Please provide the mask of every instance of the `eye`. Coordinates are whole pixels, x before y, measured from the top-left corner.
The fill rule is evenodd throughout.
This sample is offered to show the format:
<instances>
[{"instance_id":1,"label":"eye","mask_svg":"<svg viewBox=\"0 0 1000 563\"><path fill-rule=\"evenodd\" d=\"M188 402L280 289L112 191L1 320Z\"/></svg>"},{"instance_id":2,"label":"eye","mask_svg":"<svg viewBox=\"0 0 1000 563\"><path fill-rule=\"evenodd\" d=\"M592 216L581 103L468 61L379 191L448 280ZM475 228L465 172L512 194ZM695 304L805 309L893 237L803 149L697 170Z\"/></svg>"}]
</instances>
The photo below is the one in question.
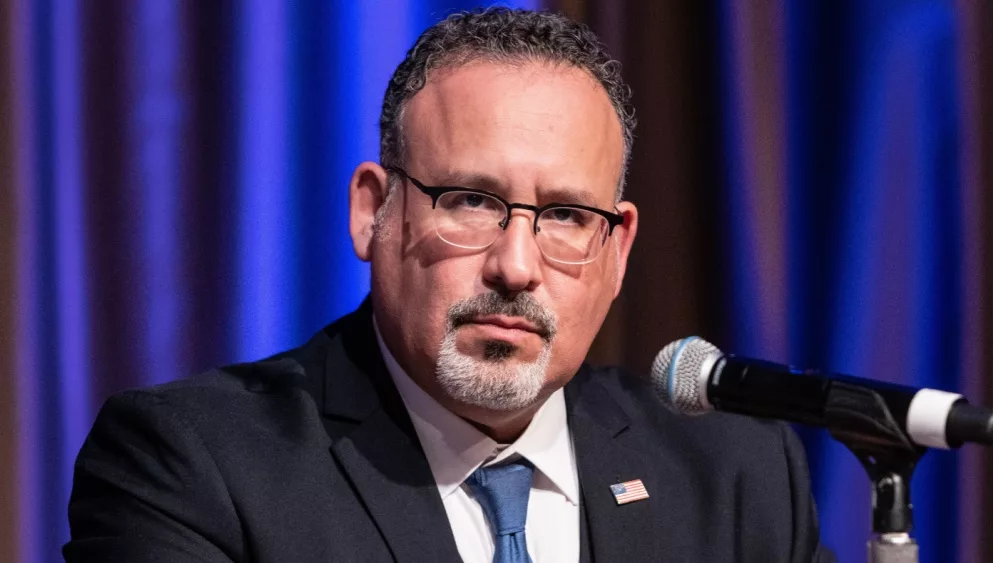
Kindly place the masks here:
<instances>
[{"instance_id":1,"label":"eye","mask_svg":"<svg viewBox=\"0 0 1000 563\"><path fill-rule=\"evenodd\" d=\"M458 204L465 207L474 208L482 207L485 202L485 199L483 195L474 193L462 193L458 199Z\"/></svg>"},{"instance_id":2,"label":"eye","mask_svg":"<svg viewBox=\"0 0 1000 563\"><path fill-rule=\"evenodd\" d=\"M555 208L548 211L548 214L550 219L560 223L564 223L583 224L585 221L583 215L585 214L579 210L571 208Z\"/></svg>"},{"instance_id":3,"label":"eye","mask_svg":"<svg viewBox=\"0 0 1000 563\"><path fill-rule=\"evenodd\" d=\"M495 207L487 196L472 192L451 192L442 197L439 203L444 208L457 211L466 211L477 210L489 207Z\"/></svg>"},{"instance_id":4,"label":"eye","mask_svg":"<svg viewBox=\"0 0 1000 563\"><path fill-rule=\"evenodd\" d=\"M485 214L491 217L503 213L504 207L500 201L488 195L467 191L457 191L444 194L438 201L438 207L450 213L468 216Z\"/></svg>"}]
</instances>

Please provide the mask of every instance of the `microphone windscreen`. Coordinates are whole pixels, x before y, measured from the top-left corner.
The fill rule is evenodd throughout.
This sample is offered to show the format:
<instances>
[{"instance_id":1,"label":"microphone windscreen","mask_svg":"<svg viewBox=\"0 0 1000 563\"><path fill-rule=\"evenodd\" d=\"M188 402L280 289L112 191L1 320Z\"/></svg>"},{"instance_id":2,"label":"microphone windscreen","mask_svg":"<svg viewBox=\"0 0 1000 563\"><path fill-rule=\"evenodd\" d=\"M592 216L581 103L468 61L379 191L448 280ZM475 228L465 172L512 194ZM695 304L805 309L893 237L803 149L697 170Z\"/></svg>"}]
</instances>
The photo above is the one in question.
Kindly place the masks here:
<instances>
[{"instance_id":1,"label":"microphone windscreen","mask_svg":"<svg viewBox=\"0 0 1000 563\"><path fill-rule=\"evenodd\" d=\"M678 412L691 415L702 414L713 410L707 396L707 383L713 366L724 354L716 347L696 335L670 343L662 349L655 358L651 370L651 379L658 398L672 409Z\"/></svg>"}]
</instances>

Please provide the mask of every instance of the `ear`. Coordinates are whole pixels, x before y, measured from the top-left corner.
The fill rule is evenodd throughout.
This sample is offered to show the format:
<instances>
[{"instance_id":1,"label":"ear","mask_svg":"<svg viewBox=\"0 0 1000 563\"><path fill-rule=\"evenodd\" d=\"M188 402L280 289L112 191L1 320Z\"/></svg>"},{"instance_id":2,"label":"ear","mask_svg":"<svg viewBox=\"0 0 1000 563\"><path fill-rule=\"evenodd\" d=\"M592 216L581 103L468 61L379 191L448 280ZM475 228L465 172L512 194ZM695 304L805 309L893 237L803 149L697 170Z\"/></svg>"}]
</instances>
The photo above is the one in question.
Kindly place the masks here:
<instances>
[{"instance_id":1,"label":"ear","mask_svg":"<svg viewBox=\"0 0 1000 563\"><path fill-rule=\"evenodd\" d=\"M371 260L371 246L374 238L375 216L381 206L385 204L388 193L388 176L386 171L376 163L368 161L360 164L355 170L350 181L349 194L350 216L350 231L355 252L359 259L367 262Z\"/></svg>"},{"instance_id":2,"label":"ear","mask_svg":"<svg viewBox=\"0 0 1000 563\"><path fill-rule=\"evenodd\" d=\"M638 222L638 211L634 204L624 201L616 204L616 208L624 221L614 229L613 240L617 247L617 257L619 261L617 271L617 277L614 296L617 297L622 287L629 255L637 232Z\"/></svg>"}]
</instances>

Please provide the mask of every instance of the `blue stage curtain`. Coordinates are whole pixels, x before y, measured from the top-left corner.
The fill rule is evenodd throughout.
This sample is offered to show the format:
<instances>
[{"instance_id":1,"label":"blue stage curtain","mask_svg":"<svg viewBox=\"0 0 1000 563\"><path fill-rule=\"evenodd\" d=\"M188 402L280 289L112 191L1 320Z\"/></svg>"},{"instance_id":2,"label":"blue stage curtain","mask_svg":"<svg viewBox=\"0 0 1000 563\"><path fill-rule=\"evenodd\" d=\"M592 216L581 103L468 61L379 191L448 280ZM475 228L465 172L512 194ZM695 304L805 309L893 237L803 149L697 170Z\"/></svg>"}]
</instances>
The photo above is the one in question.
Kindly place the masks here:
<instances>
[{"instance_id":1,"label":"blue stage curtain","mask_svg":"<svg viewBox=\"0 0 1000 563\"><path fill-rule=\"evenodd\" d=\"M980 350L968 343L983 340L982 263L986 242L975 219L987 186L971 185L961 169L962 151L974 150L964 133L983 115L963 113L960 77L962 18L958 5L948 1L854 0L822 2L720 0L718 7L725 182L720 207L731 276L726 308L732 316L729 351L909 385L969 393L975 402L985 403ZM979 527L979 514L967 510L987 488L983 480L960 482L960 454L937 450L928 452L916 468L912 492L921 561L976 561L975 545L960 546L964 528ZM824 431L800 429L809 453L824 542L845 562L865 562L864 541L871 528L869 482L858 460Z\"/></svg>"}]
</instances>

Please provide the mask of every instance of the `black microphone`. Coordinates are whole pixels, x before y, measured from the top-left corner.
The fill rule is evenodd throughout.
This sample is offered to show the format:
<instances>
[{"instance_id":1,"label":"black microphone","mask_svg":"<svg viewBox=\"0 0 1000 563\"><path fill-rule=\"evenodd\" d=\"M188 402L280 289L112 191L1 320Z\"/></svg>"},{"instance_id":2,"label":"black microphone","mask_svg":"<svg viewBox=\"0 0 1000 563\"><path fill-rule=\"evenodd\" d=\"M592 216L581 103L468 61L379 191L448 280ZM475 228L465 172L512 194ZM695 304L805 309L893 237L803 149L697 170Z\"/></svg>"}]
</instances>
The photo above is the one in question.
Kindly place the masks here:
<instances>
[{"instance_id":1,"label":"black microphone","mask_svg":"<svg viewBox=\"0 0 1000 563\"><path fill-rule=\"evenodd\" d=\"M961 395L932 389L921 389L838 374L821 373L764 361L723 354L717 347L699 337L693 336L670 343L660 351L653 364L651 377L657 394L670 407L684 414L700 414L715 410L783 420L830 428L856 405L864 405L863 401L852 401L850 393L859 390L877 395L876 400L887 408L897 427L915 444L938 448L955 448L966 442L992 445L992 413L989 409L973 406ZM847 413L861 416L868 413Z\"/></svg>"}]
</instances>

